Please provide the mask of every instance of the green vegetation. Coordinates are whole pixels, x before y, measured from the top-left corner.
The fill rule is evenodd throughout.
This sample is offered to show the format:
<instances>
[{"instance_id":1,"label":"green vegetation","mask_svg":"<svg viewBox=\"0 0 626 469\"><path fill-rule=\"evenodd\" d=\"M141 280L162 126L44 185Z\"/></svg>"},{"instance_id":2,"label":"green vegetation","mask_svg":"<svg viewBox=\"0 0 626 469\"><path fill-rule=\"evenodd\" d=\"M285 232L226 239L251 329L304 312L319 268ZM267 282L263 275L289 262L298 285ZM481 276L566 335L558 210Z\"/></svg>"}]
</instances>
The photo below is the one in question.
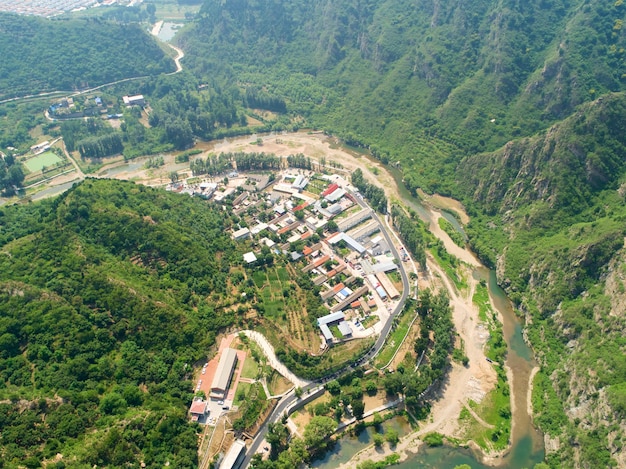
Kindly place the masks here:
<instances>
[{"instance_id":1,"label":"green vegetation","mask_svg":"<svg viewBox=\"0 0 626 469\"><path fill-rule=\"evenodd\" d=\"M424 270L426 267L426 254L425 249L428 244L433 238L429 232L425 223L421 221L415 212L411 211L408 216L401 207L393 204L391 214L393 223L403 241L413 255L415 259Z\"/></svg>"},{"instance_id":2,"label":"green vegetation","mask_svg":"<svg viewBox=\"0 0 626 469\"><path fill-rule=\"evenodd\" d=\"M462 272L458 269L462 265L460 260L456 257L448 252L441 240L437 240L430 249L431 254L436 259L438 264L443 270L449 279L452 280L457 289L461 291L467 288L467 283Z\"/></svg>"},{"instance_id":3,"label":"green vegetation","mask_svg":"<svg viewBox=\"0 0 626 469\"><path fill-rule=\"evenodd\" d=\"M409 327L415 318L415 306L412 301L408 301L400 314L395 317L391 332L388 336L384 346L376 358L375 365L376 367L381 368L388 365L398 349L401 346L409 331Z\"/></svg>"},{"instance_id":4,"label":"green vegetation","mask_svg":"<svg viewBox=\"0 0 626 469\"><path fill-rule=\"evenodd\" d=\"M259 374L259 367L255 360L251 357L247 357L244 362L243 369L241 375L242 378L256 379Z\"/></svg>"},{"instance_id":5,"label":"green vegetation","mask_svg":"<svg viewBox=\"0 0 626 469\"><path fill-rule=\"evenodd\" d=\"M542 368L533 398L543 405L534 409L540 427L563 443L546 457L550 466L613 467L625 435L613 424L623 413L624 360L623 279L624 198L626 138L621 124L626 114L625 7L623 1L573 3L562 0L503 3L494 1L417 3L406 0L311 2L296 0L265 2L228 2L206 0L193 23L175 39L185 50L185 72L170 76L151 77L115 87L116 96L140 92L147 96L152 110L148 119L138 110L125 111L123 127L76 135L86 151L100 159L121 141L125 158L190 147L195 138L210 139L306 126L323 130L401 170L406 188L455 196L464 203L472 220L466 228L471 246L490 267L498 266L499 279L522 314L528 319L527 334ZM10 95L58 87L77 88L124 76L172 70L172 64L138 25L124 26L122 21L141 21L158 13L153 4L145 7L110 9L114 24L98 21L41 20L3 15L5 60L0 89ZM44 122L40 112L47 105L22 102L0 105L0 147L12 146L23 152L34 139L28 132ZM11 248L32 247L20 236L40 234L45 203L31 207L2 209L12 226L0 236L15 243ZM460 263L439 246L413 232L405 240L416 239L415 246L430 250L460 290L465 280L455 275ZM1 189L7 194L22 182L21 167L5 160L0 168ZM39 287L69 295L46 270L64 267L38 257ZM92 298L72 291L68 304L87 302L89 310L104 311ZM305 357L284 350L293 367L322 366ZM108 238L119 239L119 224L114 232L101 227L96 244L106 250ZM182 256L175 261L179 282L183 275L199 278ZM225 297L213 284L200 294L193 283L182 294ZM261 115L249 106L279 113L249 126L248 117ZM583 408L585 416L568 418L562 409ZM299 443L286 452L297 462L302 461ZM111 432L107 447L116 448L120 435ZM164 266L141 259L158 275ZM371 202L380 210L383 201L375 192ZM46 136L60 131L45 123ZM61 283L73 281L71 268ZM127 447L120 443L118 453L122 459ZM306 167L306 158L296 161Z\"/></svg>"},{"instance_id":6,"label":"green vegetation","mask_svg":"<svg viewBox=\"0 0 626 469\"><path fill-rule=\"evenodd\" d=\"M449 361L453 346L453 325L448 297L443 292L435 296L428 290L423 290L420 294L416 305L412 300L407 301L411 308L415 308L420 320L420 334L414 343L414 354L408 366L401 364L395 372L386 374L383 384L386 391L389 395L400 394L405 395L405 404L415 415L422 416L427 409L422 400L421 394L433 384L443 377L449 365ZM423 360L421 366L415 371L415 365L423 354Z\"/></svg>"},{"instance_id":7,"label":"green vegetation","mask_svg":"<svg viewBox=\"0 0 626 469\"><path fill-rule=\"evenodd\" d=\"M428 446L432 446L434 447L443 445L443 440L444 438L442 434L434 432L432 432L424 436L423 440Z\"/></svg>"},{"instance_id":8,"label":"green vegetation","mask_svg":"<svg viewBox=\"0 0 626 469\"><path fill-rule=\"evenodd\" d=\"M2 13L0 17L0 47L4 52L1 68L0 83L1 97L4 98L53 90L70 90L91 87L125 78L142 76L174 71L174 65L153 39L137 24L127 25L90 20L45 20L37 17L7 14Z\"/></svg>"},{"instance_id":9,"label":"green vegetation","mask_svg":"<svg viewBox=\"0 0 626 469\"><path fill-rule=\"evenodd\" d=\"M454 227L450 222L443 217L438 218L438 224L441 229L448 235L455 244L463 248L465 247L466 241L463 235L458 231Z\"/></svg>"},{"instance_id":10,"label":"green vegetation","mask_svg":"<svg viewBox=\"0 0 626 469\"><path fill-rule=\"evenodd\" d=\"M0 159L0 193L3 195L13 195L22 185L25 176L21 166L13 156L7 156Z\"/></svg>"},{"instance_id":11,"label":"green vegetation","mask_svg":"<svg viewBox=\"0 0 626 469\"><path fill-rule=\"evenodd\" d=\"M383 469L390 466L397 464L400 460L400 455L396 454L395 452L390 455L386 456L383 461L374 462L370 460L367 460L361 463L357 467L357 469Z\"/></svg>"},{"instance_id":12,"label":"green vegetation","mask_svg":"<svg viewBox=\"0 0 626 469\"><path fill-rule=\"evenodd\" d=\"M251 430L257 423L262 413L269 407L270 403L267 399L265 392L261 383L257 382L252 384L246 389L246 387L242 388L242 391L245 392L245 396L242 400L238 395L239 405L239 412L242 416L233 421L233 429L240 431Z\"/></svg>"},{"instance_id":13,"label":"green vegetation","mask_svg":"<svg viewBox=\"0 0 626 469\"><path fill-rule=\"evenodd\" d=\"M193 395L188 365L206 354L215 341L216 332L233 324L236 316L225 308L227 270L222 268L239 262L240 253L224 231L224 216L194 199L117 181L87 180L56 199L37 204L1 208L0 296L2 351L0 358L0 397L9 401L3 404L3 433L0 442L5 467L16 467L27 459L40 461L60 453L85 465L117 466L144 460L147 464L162 465L168 460L183 468L197 466L196 428L187 421L186 410Z\"/></svg>"},{"instance_id":14,"label":"green vegetation","mask_svg":"<svg viewBox=\"0 0 626 469\"><path fill-rule=\"evenodd\" d=\"M368 201L369 205L382 214L387 213L387 199L383 189L375 185L368 183L364 178L360 168L354 171L351 175L351 182L363 195Z\"/></svg>"},{"instance_id":15,"label":"green vegetation","mask_svg":"<svg viewBox=\"0 0 626 469\"><path fill-rule=\"evenodd\" d=\"M55 153L51 151L47 151L41 154L30 158L24 162L24 166L31 172L35 172L44 170L45 168L50 167L62 162L62 159Z\"/></svg>"}]
</instances>

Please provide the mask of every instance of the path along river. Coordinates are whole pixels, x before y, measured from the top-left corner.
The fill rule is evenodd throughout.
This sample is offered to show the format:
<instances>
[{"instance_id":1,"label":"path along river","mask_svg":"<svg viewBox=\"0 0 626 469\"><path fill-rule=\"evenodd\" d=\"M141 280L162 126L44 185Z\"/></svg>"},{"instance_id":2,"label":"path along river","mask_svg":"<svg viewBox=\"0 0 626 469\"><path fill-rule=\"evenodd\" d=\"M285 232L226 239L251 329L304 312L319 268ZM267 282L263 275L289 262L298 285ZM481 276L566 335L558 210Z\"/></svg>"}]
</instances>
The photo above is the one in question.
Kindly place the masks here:
<instances>
[{"instance_id":1,"label":"path along river","mask_svg":"<svg viewBox=\"0 0 626 469\"><path fill-rule=\"evenodd\" d=\"M525 343L522 334L522 327L506 294L498 285L495 273L482 266L474 269L474 278L487 280L492 303L501 316L504 335L508 349L506 364L510 371L508 375L514 401L512 405L513 414L512 445L510 452L500 461L499 467L513 469L531 468L537 463L542 461L544 456L543 438L533 425L529 414L530 380L532 370L535 366L531 349ZM423 448L396 467L401 469L426 468L451 468L461 464L468 464L473 468L487 468L469 450L445 446L434 448ZM432 209L427 207L404 187L401 173L393 168L384 168L392 175L403 203L412 208L427 222L431 221ZM461 233L463 229L453 217L445 216ZM335 464L325 464L317 467L328 469L335 468ZM346 445L347 449L356 452L363 448ZM372 163L381 164L376 160L371 160Z\"/></svg>"}]
</instances>

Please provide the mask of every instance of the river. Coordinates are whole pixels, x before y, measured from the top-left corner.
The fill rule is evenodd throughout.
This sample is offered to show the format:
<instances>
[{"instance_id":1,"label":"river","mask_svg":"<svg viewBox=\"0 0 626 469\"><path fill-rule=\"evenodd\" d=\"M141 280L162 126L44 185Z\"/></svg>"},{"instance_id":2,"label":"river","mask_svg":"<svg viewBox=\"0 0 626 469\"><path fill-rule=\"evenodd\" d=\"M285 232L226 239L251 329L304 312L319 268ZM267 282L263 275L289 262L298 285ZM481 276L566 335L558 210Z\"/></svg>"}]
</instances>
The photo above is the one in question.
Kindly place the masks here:
<instances>
[{"instance_id":1,"label":"river","mask_svg":"<svg viewBox=\"0 0 626 469\"><path fill-rule=\"evenodd\" d=\"M479 267L473 272L476 277L487 281L490 297L496 310L500 313L504 335L508 350L506 364L509 369L510 385L515 400L512 404L513 415L512 444L511 450L499 467L511 469L531 468L544 458L543 436L532 424L531 417L528 412L529 378L535 364L532 351L525 342L522 335L522 326L505 292L499 287L495 273L485 267ZM404 469L413 468L451 468L460 464L468 464L473 468L482 468L486 467L477 460L472 453L464 449L445 446L436 448L424 448L397 467ZM402 173L395 168L384 167L393 177L403 202L417 212L424 221L431 222L430 209L408 191L402 182ZM456 218L445 212L441 213L465 236ZM381 163L377 160L371 159L372 162ZM370 155L364 155L365 158L370 159Z\"/></svg>"}]
</instances>

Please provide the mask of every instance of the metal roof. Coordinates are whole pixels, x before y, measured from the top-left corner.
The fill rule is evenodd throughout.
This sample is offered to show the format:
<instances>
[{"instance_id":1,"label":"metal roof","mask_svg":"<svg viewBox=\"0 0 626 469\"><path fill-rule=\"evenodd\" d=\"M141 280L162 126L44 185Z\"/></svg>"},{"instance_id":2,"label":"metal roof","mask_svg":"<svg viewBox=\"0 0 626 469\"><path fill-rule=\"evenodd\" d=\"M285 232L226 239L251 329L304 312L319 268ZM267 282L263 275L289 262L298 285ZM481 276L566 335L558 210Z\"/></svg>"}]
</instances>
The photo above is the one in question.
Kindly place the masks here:
<instances>
[{"instance_id":1,"label":"metal roof","mask_svg":"<svg viewBox=\"0 0 626 469\"><path fill-rule=\"evenodd\" d=\"M236 349L226 348L222 353L211 387L212 391L213 389L225 391L228 386L233 370L237 360L237 354Z\"/></svg>"},{"instance_id":2,"label":"metal roof","mask_svg":"<svg viewBox=\"0 0 626 469\"><path fill-rule=\"evenodd\" d=\"M348 322L346 321L342 321L338 324L338 328L340 332L344 337L352 334L352 330Z\"/></svg>"},{"instance_id":3,"label":"metal roof","mask_svg":"<svg viewBox=\"0 0 626 469\"><path fill-rule=\"evenodd\" d=\"M224 458L219 466L220 469L233 469L239 466L240 462L239 460L240 456L245 449L245 441L237 439L239 440L235 440L229 449Z\"/></svg>"},{"instance_id":4,"label":"metal roof","mask_svg":"<svg viewBox=\"0 0 626 469\"><path fill-rule=\"evenodd\" d=\"M335 312L319 318L317 320L319 326L326 325L333 322L337 321L342 320L346 317L345 316L343 312Z\"/></svg>"}]
</instances>

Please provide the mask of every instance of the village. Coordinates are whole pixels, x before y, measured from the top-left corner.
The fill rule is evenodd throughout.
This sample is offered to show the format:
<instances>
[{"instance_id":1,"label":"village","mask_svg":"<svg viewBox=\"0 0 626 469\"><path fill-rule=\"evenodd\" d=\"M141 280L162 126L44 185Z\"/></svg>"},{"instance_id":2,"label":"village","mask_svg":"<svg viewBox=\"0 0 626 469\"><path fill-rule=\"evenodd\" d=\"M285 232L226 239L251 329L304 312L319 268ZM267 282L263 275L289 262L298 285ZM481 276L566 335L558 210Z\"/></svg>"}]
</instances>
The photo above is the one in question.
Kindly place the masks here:
<instances>
[{"instance_id":1,"label":"village","mask_svg":"<svg viewBox=\"0 0 626 469\"><path fill-rule=\"evenodd\" d=\"M322 174L309 170L291 168L276 174L255 174L230 171L224 179L195 178L169 184L167 190L209 200L239 218L230 237L250 248L242 256L243 266L252 273L265 264L268 255L285 257L293 268L306 275L317 289L326 313L315 318L319 347L308 351L318 356L337 345L378 335L399 303L402 284L398 264L409 259L402 246L399 251L403 259L393 257L390 245L391 240L377 216L350 182L337 174ZM223 426L228 415L238 410L239 396L258 380L249 372L253 358L240 345L244 333L230 335L222 340L217 354L203 365L194 382L196 396L189 409L192 421L212 427ZM280 391L269 389L266 380L260 380L267 400L311 383L294 375L276 358L271 345L252 331L245 331L287 383ZM236 438L221 461L220 468L236 467L246 449L244 441ZM213 430L210 439L216 437Z\"/></svg>"}]
</instances>

